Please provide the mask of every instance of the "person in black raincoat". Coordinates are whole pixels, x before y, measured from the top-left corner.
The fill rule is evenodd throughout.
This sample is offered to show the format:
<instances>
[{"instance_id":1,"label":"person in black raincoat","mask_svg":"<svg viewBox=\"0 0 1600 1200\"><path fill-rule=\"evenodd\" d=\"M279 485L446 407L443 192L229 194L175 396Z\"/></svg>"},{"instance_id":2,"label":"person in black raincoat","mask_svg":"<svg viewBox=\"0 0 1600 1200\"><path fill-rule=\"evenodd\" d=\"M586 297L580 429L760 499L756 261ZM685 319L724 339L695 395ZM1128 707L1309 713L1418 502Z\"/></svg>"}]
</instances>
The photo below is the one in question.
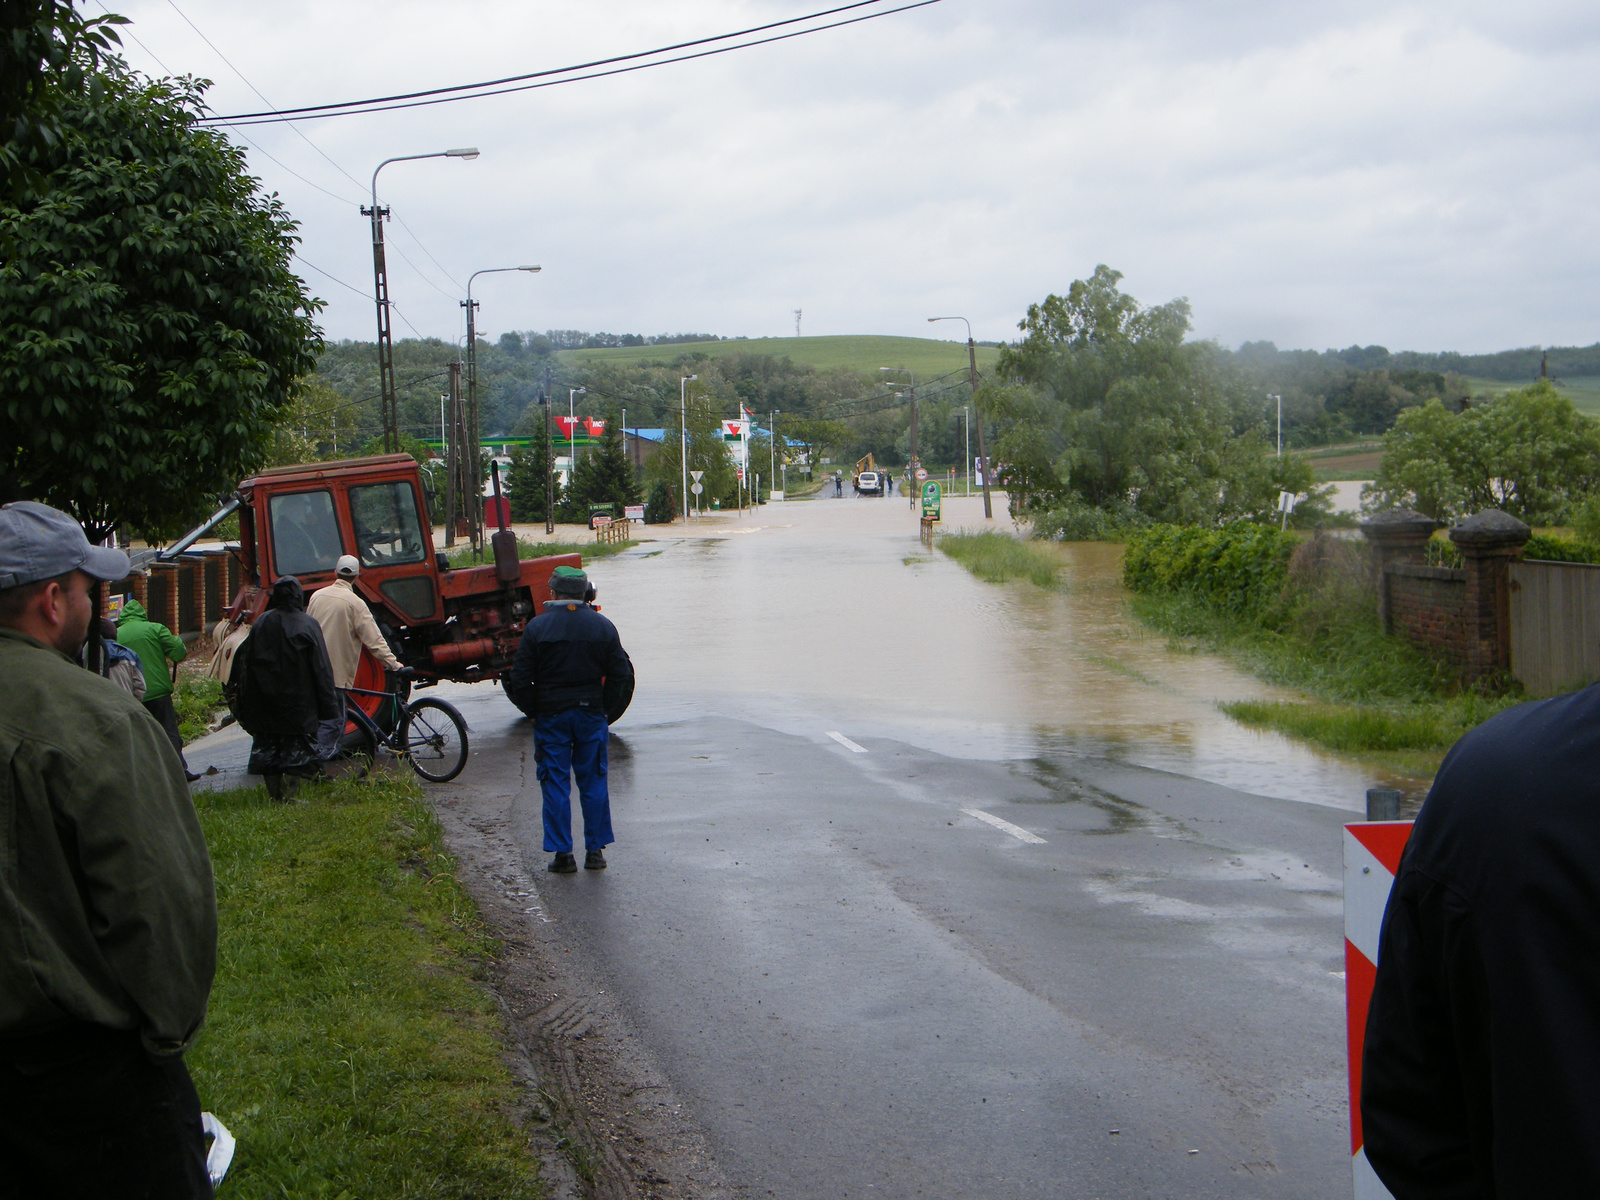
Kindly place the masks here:
<instances>
[{"instance_id":1,"label":"person in black raincoat","mask_svg":"<svg viewBox=\"0 0 1600 1200\"><path fill-rule=\"evenodd\" d=\"M319 721L333 719L339 711L329 659L319 622L305 613L305 593L297 577L285 576L276 581L266 611L255 621L232 666L238 686L236 712L240 725L254 737L247 771L264 776L269 793L276 801L291 798L295 779L322 774L315 743ZM286 789L284 775L292 777Z\"/></svg>"}]
</instances>

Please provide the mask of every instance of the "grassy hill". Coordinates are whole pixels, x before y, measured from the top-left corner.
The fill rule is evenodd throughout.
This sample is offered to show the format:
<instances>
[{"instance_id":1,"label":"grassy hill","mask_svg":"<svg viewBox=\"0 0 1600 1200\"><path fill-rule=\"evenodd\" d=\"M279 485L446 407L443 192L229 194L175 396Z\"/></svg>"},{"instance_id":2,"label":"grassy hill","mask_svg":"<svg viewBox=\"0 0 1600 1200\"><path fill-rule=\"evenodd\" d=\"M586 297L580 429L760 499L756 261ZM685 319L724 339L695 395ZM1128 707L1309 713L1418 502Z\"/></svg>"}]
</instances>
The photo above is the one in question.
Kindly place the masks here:
<instances>
[{"instance_id":1,"label":"grassy hill","mask_svg":"<svg viewBox=\"0 0 1600 1200\"><path fill-rule=\"evenodd\" d=\"M620 364L669 363L685 354L703 354L713 358L752 354L790 357L793 362L824 370L843 367L872 374L882 367L903 367L912 371L920 382L968 367L966 343L923 338L865 335L793 337L724 340L651 346L559 351L558 358L564 363ZM977 355L980 371L992 366L998 355L998 348L978 346Z\"/></svg>"},{"instance_id":2,"label":"grassy hill","mask_svg":"<svg viewBox=\"0 0 1600 1200\"><path fill-rule=\"evenodd\" d=\"M1600 377L1594 376L1561 377L1553 381L1561 394L1569 398L1577 410L1592 416L1600 416ZM1510 383L1477 377L1468 377L1474 395L1485 393L1498 395L1527 386L1528 381Z\"/></svg>"}]
</instances>

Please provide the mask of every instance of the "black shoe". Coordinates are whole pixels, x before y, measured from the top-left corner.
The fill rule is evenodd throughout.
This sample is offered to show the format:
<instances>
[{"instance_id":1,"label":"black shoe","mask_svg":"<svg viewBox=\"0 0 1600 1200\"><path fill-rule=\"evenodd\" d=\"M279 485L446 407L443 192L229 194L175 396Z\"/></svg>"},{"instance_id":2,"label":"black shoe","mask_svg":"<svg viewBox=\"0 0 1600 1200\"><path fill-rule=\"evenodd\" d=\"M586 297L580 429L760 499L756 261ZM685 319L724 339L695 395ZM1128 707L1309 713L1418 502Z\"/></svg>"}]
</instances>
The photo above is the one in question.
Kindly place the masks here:
<instances>
[{"instance_id":1,"label":"black shoe","mask_svg":"<svg viewBox=\"0 0 1600 1200\"><path fill-rule=\"evenodd\" d=\"M283 792L283 777L281 773L274 772L263 775L268 797L275 801L282 801L284 797Z\"/></svg>"},{"instance_id":2,"label":"black shoe","mask_svg":"<svg viewBox=\"0 0 1600 1200\"><path fill-rule=\"evenodd\" d=\"M574 855L570 852L556 853L547 868L550 873L574 873L578 870Z\"/></svg>"},{"instance_id":3,"label":"black shoe","mask_svg":"<svg viewBox=\"0 0 1600 1200\"><path fill-rule=\"evenodd\" d=\"M191 783L196 782L202 778L201 774L190 771L186 771L185 774L187 783Z\"/></svg>"},{"instance_id":4,"label":"black shoe","mask_svg":"<svg viewBox=\"0 0 1600 1200\"><path fill-rule=\"evenodd\" d=\"M597 848L587 852L584 864L585 870L606 870L607 864L601 849Z\"/></svg>"}]
</instances>

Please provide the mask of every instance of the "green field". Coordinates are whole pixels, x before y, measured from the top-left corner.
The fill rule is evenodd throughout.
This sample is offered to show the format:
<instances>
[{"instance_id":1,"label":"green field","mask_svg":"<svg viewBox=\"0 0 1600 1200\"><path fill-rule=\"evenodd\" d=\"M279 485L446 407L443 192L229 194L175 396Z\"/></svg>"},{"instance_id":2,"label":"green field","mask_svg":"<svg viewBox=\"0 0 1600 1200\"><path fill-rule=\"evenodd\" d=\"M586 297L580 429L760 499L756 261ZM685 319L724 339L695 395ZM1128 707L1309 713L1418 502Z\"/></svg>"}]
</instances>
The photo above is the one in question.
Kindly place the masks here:
<instances>
[{"instance_id":1,"label":"green field","mask_svg":"<svg viewBox=\"0 0 1600 1200\"><path fill-rule=\"evenodd\" d=\"M908 368L922 381L968 367L966 343L922 338L866 335L833 336L761 338L651 346L561 351L558 357L565 363L622 364L669 363L685 354L702 354L716 358L744 354L787 356L794 362L820 369L847 368L870 373L887 366ZM980 370L991 368L998 356L998 348L979 346L976 353Z\"/></svg>"},{"instance_id":2,"label":"green field","mask_svg":"<svg viewBox=\"0 0 1600 1200\"><path fill-rule=\"evenodd\" d=\"M1562 378L1555 381L1557 389L1561 394L1569 398L1579 411L1591 415L1600 416L1600 376ZM1526 387L1526 383L1518 383L1469 377L1474 396L1485 392L1496 395Z\"/></svg>"}]
</instances>

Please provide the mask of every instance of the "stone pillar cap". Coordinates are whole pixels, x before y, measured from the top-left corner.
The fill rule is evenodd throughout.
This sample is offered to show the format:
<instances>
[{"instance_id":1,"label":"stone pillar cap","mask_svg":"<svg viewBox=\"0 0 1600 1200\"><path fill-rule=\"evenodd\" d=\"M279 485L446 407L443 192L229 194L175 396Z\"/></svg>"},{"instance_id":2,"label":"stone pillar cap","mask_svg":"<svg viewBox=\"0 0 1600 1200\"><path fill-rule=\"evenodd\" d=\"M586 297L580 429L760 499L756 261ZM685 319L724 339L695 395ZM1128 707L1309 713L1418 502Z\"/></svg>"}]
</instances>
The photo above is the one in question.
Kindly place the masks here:
<instances>
[{"instance_id":1,"label":"stone pillar cap","mask_svg":"<svg viewBox=\"0 0 1600 1200\"><path fill-rule=\"evenodd\" d=\"M1421 513L1407 509L1397 509L1375 513L1359 522L1360 527L1365 537L1430 536L1442 523Z\"/></svg>"},{"instance_id":2,"label":"stone pillar cap","mask_svg":"<svg viewBox=\"0 0 1600 1200\"><path fill-rule=\"evenodd\" d=\"M1503 511L1490 509L1472 515L1450 529L1448 536L1457 546L1487 547L1524 545L1531 535L1531 527Z\"/></svg>"}]
</instances>

